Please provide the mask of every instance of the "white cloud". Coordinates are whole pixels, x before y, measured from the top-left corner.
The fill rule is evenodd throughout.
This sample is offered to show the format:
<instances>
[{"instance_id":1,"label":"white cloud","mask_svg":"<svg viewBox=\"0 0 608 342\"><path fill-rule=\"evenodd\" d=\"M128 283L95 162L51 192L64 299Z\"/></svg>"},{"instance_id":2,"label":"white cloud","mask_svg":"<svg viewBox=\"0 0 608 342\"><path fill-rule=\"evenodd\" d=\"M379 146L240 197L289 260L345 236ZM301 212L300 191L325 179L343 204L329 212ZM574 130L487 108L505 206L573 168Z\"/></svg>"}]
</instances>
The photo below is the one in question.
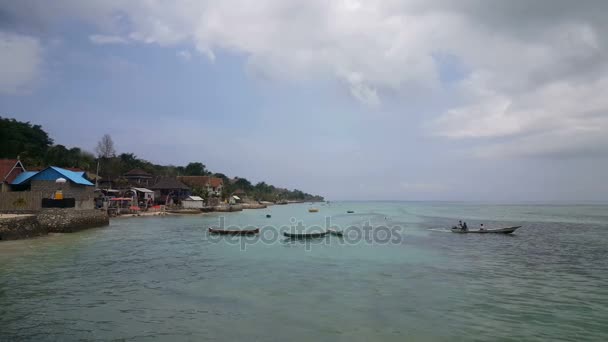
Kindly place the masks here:
<instances>
[{"instance_id":1,"label":"white cloud","mask_svg":"<svg viewBox=\"0 0 608 342\"><path fill-rule=\"evenodd\" d=\"M19 92L26 91L39 76L42 60L43 49L38 39L32 37L21 35L8 33L0 31L0 93L14 94Z\"/></svg>"},{"instance_id":2,"label":"white cloud","mask_svg":"<svg viewBox=\"0 0 608 342\"><path fill-rule=\"evenodd\" d=\"M258 74L297 81L333 77L345 84L354 99L375 107L387 96L405 97L442 91L436 54L449 54L470 71L463 81L447 91L454 91L460 105L445 110L432 124L433 134L454 139L477 139L490 147L493 154L526 155L522 147L542 136L547 149L537 149L538 154L563 146L563 139L581 134L596 137L591 129L607 131L608 104L603 99L608 81L608 27L602 14L608 12L608 1L562 2L557 6L552 0L522 1L478 1L400 0L338 1L312 0L209 1L185 0L168 3L163 1L88 1L60 0L57 5L70 15L78 15L96 24L102 32L123 32L121 36L91 36L92 41L99 43L122 43L130 40L170 47L189 45L213 61L219 49L248 57L247 66ZM601 140L598 135L597 139L569 139L582 151ZM11 9L9 13L20 13L27 19L26 5L22 10ZM19 2L9 5L18 9Z\"/></svg>"},{"instance_id":3,"label":"white cloud","mask_svg":"<svg viewBox=\"0 0 608 342\"><path fill-rule=\"evenodd\" d=\"M192 55L189 51L185 50L181 50L176 53L176 54L179 58L185 61L189 61L192 59Z\"/></svg>"},{"instance_id":4,"label":"white cloud","mask_svg":"<svg viewBox=\"0 0 608 342\"><path fill-rule=\"evenodd\" d=\"M97 45L116 44L128 44L128 40L122 37L113 35L102 35L96 34L94 35L90 35L89 38L92 43Z\"/></svg>"}]
</instances>

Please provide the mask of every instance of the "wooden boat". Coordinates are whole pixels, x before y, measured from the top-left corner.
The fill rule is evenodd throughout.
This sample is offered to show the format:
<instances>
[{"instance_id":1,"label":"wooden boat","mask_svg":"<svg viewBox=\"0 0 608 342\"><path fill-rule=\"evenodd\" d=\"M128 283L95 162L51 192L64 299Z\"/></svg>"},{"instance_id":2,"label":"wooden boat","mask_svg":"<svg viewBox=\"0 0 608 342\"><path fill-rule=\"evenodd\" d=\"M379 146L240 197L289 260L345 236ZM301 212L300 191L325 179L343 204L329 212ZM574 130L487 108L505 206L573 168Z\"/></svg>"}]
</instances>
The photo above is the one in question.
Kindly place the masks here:
<instances>
[{"instance_id":1,"label":"wooden boat","mask_svg":"<svg viewBox=\"0 0 608 342\"><path fill-rule=\"evenodd\" d=\"M347 213L354 213L354 211L352 210L348 210Z\"/></svg>"},{"instance_id":2,"label":"wooden boat","mask_svg":"<svg viewBox=\"0 0 608 342\"><path fill-rule=\"evenodd\" d=\"M342 237L343 235L343 231L339 231L334 229L328 229L328 233L332 235L338 236Z\"/></svg>"},{"instance_id":3,"label":"wooden boat","mask_svg":"<svg viewBox=\"0 0 608 342\"><path fill-rule=\"evenodd\" d=\"M219 229L209 228L209 233L223 235L252 235L257 234L261 231L260 230L259 228L246 230L225 230Z\"/></svg>"},{"instance_id":4,"label":"wooden boat","mask_svg":"<svg viewBox=\"0 0 608 342\"><path fill-rule=\"evenodd\" d=\"M324 237L328 234L327 230L326 232L305 233L293 233L285 232L282 234L286 237L294 239L298 239L319 238Z\"/></svg>"},{"instance_id":5,"label":"wooden boat","mask_svg":"<svg viewBox=\"0 0 608 342\"><path fill-rule=\"evenodd\" d=\"M513 233L516 229L521 228L521 226L513 226L515 227L498 228L494 229L472 230L467 230L465 231L457 227L453 227L452 226L451 231L455 233L488 233L505 234L509 234Z\"/></svg>"},{"instance_id":6,"label":"wooden boat","mask_svg":"<svg viewBox=\"0 0 608 342\"><path fill-rule=\"evenodd\" d=\"M319 211L319 209L315 208L310 208L307 210L311 213L315 213Z\"/></svg>"}]
</instances>

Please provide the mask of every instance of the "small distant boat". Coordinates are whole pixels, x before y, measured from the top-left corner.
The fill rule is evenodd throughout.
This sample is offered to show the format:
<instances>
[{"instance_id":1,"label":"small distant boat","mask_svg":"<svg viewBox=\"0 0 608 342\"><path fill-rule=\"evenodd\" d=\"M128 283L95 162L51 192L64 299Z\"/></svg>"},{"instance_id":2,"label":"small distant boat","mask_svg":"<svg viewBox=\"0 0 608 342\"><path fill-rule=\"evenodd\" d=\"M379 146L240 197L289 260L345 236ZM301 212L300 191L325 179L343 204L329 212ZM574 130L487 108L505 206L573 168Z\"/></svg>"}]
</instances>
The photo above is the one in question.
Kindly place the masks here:
<instances>
[{"instance_id":1,"label":"small distant boat","mask_svg":"<svg viewBox=\"0 0 608 342\"><path fill-rule=\"evenodd\" d=\"M347 213L354 213L354 211L352 210L348 210Z\"/></svg>"},{"instance_id":2,"label":"small distant boat","mask_svg":"<svg viewBox=\"0 0 608 342\"><path fill-rule=\"evenodd\" d=\"M266 214L266 218L271 218L271 215L270 214Z\"/></svg>"},{"instance_id":3,"label":"small distant boat","mask_svg":"<svg viewBox=\"0 0 608 342\"><path fill-rule=\"evenodd\" d=\"M305 233L293 233L285 232L282 234L286 237L294 239L298 239L319 238L324 237L328 234L327 230L326 232Z\"/></svg>"},{"instance_id":4,"label":"small distant boat","mask_svg":"<svg viewBox=\"0 0 608 342\"><path fill-rule=\"evenodd\" d=\"M342 237L343 235L343 231L339 231L334 229L328 229L328 233L332 235L338 236Z\"/></svg>"},{"instance_id":5,"label":"small distant boat","mask_svg":"<svg viewBox=\"0 0 608 342\"><path fill-rule=\"evenodd\" d=\"M219 229L209 228L209 233L223 235L252 235L257 234L261 231L260 230L259 228L246 230L225 230Z\"/></svg>"},{"instance_id":6,"label":"small distant boat","mask_svg":"<svg viewBox=\"0 0 608 342\"><path fill-rule=\"evenodd\" d=\"M307 210L311 213L315 213L319 211L319 209L317 208L310 208Z\"/></svg>"},{"instance_id":7,"label":"small distant boat","mask_svg":"<svg viewBox=\"0 0 608 342\"><path fill-rule=\"evenodd\" d=\"M453 227L452 226L451 231L455 233L488 233L505 234L509 234L513 233L516 229L521 228L521 226L513 226L515 227L511 227L501 228L491 229L467 230L465 231L457 227Z\"/></svg>"}]
</instances>

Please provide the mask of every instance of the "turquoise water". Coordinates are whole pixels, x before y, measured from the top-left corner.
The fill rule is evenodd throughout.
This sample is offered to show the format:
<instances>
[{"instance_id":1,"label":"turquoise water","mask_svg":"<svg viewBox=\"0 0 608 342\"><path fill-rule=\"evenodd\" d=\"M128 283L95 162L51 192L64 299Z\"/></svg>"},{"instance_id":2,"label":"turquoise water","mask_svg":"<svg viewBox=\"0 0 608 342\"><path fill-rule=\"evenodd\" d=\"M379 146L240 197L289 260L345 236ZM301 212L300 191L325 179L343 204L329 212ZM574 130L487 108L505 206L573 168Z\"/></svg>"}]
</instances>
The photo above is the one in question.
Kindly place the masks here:
<instances>
[{"instance_id":1,"label":"turquoise water","mask_svg":"<svg viewBox=\"0 0 608 342\"><path fill-rule=\"evenodd\" d=\"M290 205L219 215L114 219L109 227L69 234L0 243L0 340L236 340L286 341L455 340L471 341L506 340L551 341L608 340L608 206L485 205L444 203L344 202L319 207L320 213L308 213L309 204ZM377 233L385 226L402 228L388 243L358 240L350 235L343 239L334 236L306 242L286 240L278 236L276 229L302 221L304 226L325 225L326 217L344 229L369 222ZM205 230L211 225L218 226L222 215L226 225L266 227L263 241L210 237ZM444 230L463 217L472 226L524 225L513 236L456 234Z\"/></svg>"}]
</instances>

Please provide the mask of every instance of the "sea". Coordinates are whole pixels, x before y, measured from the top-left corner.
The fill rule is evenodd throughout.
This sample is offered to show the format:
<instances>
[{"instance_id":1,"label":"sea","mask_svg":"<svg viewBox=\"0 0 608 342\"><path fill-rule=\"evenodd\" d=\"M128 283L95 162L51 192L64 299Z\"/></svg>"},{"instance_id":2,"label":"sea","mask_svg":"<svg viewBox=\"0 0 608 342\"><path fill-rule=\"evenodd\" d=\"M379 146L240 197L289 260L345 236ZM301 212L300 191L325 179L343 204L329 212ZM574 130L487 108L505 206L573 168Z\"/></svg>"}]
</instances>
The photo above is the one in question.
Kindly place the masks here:
<instances>
[{"instance_id":1,"label":"sea","mask_svg":"<svg viewBox=\"0 0 608 342\"><path fill-rule=\"evenodd\" d=\"M109 226L70 234L56 234L28 240L0 242L0 341L322 341L608 341L608 205L491 204L434 202L333 202L278 205L265 209L197 215L115 218ZM487 229L522 225L513 235L487 234L456 234L448 230L460 220L466 221L471 230L483 224ZM345 232L343 237L331 235L318 239L296 240L283 237L283 231L314 232L330 227ZM216 236L208 233L210 227L229 229L262 228L258 236Z\"/></svg>"}]
</instances>

